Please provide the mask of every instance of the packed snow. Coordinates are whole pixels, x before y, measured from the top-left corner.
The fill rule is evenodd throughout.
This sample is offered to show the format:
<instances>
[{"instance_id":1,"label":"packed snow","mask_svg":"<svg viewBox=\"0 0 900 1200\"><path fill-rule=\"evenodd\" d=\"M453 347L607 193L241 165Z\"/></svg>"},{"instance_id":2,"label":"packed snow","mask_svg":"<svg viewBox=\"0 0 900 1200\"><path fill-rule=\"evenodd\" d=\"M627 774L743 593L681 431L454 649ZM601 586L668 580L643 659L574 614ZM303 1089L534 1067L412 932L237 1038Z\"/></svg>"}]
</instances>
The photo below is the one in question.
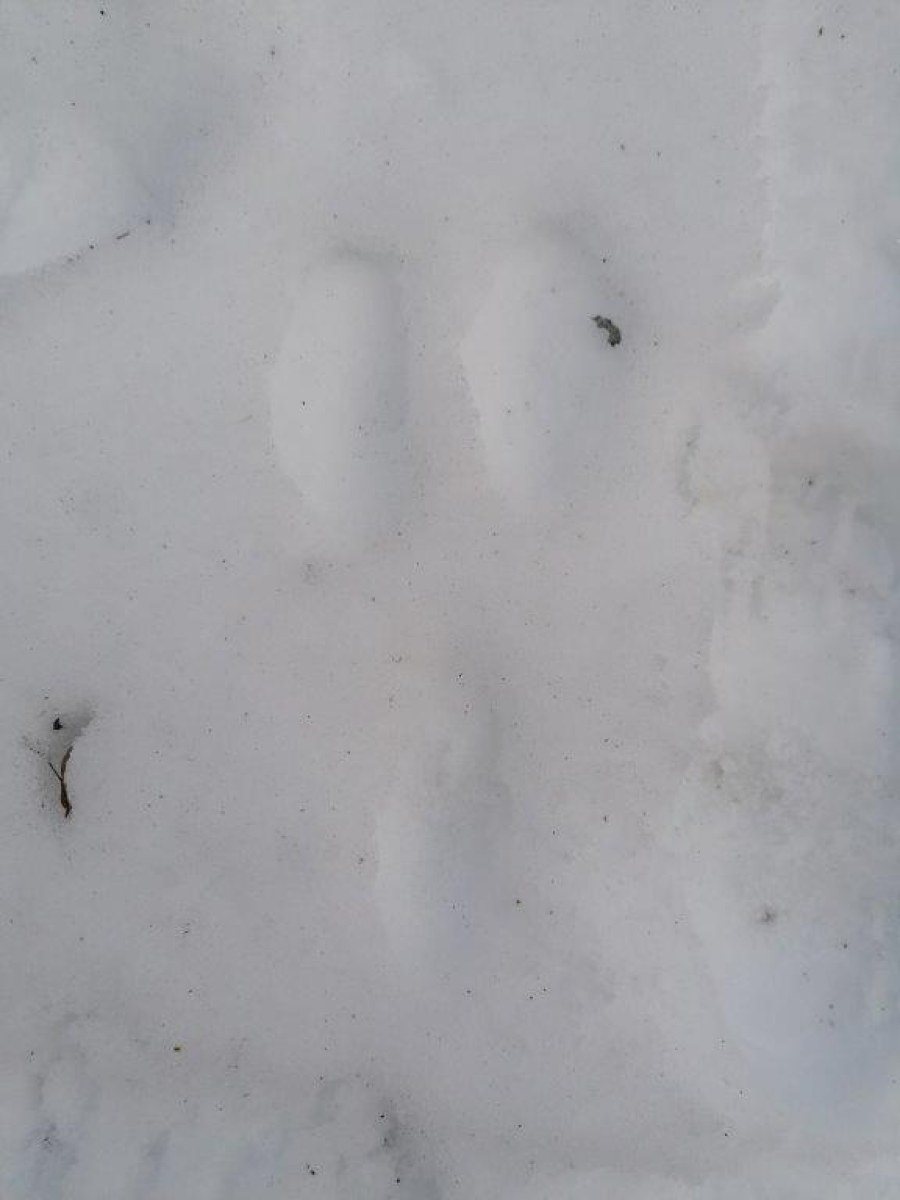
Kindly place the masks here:
<instances>
[{"instance_id":1,"label":"packed snow","mask_svg":"<svg viewBox=\"0 0 900 1200\"><path fill-rule=\"evenodd\" d=\"M403 6L379 0L106 0L49 5L9 0L0 12L0 301L3 553L0 890L0 1196L8 1200L895 1200L900 1196L900 765L896 751L900 470L900 188L898 184L900 9L878 1L468 0Z\"/></svg>"}]
</instances>

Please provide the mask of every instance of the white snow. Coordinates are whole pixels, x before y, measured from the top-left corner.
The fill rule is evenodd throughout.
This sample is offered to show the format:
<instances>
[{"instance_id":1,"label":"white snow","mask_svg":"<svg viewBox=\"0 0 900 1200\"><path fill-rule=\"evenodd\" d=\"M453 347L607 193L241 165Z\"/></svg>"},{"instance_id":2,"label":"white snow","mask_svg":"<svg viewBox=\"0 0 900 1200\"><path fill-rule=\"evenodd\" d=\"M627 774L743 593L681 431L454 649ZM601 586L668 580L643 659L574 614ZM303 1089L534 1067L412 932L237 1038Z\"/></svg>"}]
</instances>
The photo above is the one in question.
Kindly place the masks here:
<instances>
[{"instance_id":1,"label":"white snow","mask_svg":"<svg viewBox=\"0 0 900 1200\"><path fill-rule=\"evenodd\" d=\"M502 496L516 507L540 505L542 498L559 499L566 491L566 477L590 475L602 451L602 426L614 424L616 378L608 352L608 338L599 337L590 316L603 266L574 238L563 235L553 238L539 232L526 235L521 245L501 262L491 285L460 348L461 361L478 419L486 471Z\"/></svg>"},{"instance_id":2,"label":"white snow","mask_svg":"<svg viewBox=\"0 0 900 1200\"><path fill-rule=\"evenodd\" d=\"M897 571L900 528L898 77L900 13L874 0L696 4L610 0L424 0L415 7L338 0L10 3L0 13L0 304L3 552L0 895L0 1196L5 1200L358 1200L892 1200L899 1195L900 946L898 942ZM56 776L68 747L66 818ZM613 347L594 316L622 329Z\"/></svg>"},{"instance_id":3,"label":"white snow","mask_svg":"<svg viewBox=\"0 0 900 1200\"><path fill-rule=\"evenodd\" d=\"M399 300L389 267L360 257L343 256L313 267L303 280L302 291L283 340L272 380L272 434L280 463L310 509L323 524L330 549L358 546L395 528L409 499L402 488L409 451L404 434L408 404L404 363L405 349Z\"/></svg>"}]
</instances>

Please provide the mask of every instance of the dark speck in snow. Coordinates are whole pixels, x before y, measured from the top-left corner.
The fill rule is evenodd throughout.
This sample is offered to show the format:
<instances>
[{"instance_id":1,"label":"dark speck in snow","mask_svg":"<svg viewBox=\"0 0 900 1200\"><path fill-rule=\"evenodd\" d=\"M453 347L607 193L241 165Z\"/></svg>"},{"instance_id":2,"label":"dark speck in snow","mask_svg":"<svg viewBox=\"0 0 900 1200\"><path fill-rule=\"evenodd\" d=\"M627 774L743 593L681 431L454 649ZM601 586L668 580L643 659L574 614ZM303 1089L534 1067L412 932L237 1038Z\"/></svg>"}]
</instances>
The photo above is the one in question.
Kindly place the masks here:
<instances>
[{"instance_id":1,"label":"dark speck in snow","mask_svg":"<svg viewBox=\"0 0 900 1200\"><path fill-rule=\"evenodd\" d=\"M603 316L598 315L593 317L593 320L598 329L605 331L608 336L608 344L613 347L619 345L622 339L619 327L610 319Z\"/></svg>"}]
</instances>

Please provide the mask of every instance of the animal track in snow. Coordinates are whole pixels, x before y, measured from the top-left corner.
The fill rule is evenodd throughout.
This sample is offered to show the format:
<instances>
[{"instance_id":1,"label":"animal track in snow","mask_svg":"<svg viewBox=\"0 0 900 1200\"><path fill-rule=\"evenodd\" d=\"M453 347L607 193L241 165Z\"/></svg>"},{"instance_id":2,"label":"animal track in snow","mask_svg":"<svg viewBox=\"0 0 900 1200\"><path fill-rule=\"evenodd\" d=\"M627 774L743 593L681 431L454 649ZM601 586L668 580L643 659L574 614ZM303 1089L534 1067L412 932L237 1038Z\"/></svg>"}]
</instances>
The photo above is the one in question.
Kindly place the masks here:
<instances>
[{"instance_id":1,"label":"animal track in snow","mask_svg":"<svg viewBox=\"0 0 900 1200\"><path fill-rule=\"evenodd\" d=\"M357 254L336 254L311 269L303 281L272 377L270 393L274 442L282 469L295 483L326 536L341 547L352 548L385 532L402 497L407 458L405 442L406 399L402 325L398 289L389 264Z\"/></svg>"},{"instance_id":2,"label":"animal track in snow","mask_svg":"<svg viewBox=\"0 0 900 1200\"><path fill-rule=\"evenodd\" d=\"M479 418L485 464L494 484L513 506L525 506L570 480L573 470L585 467L585 454L602 414L609 375L610 356L591 321L602 301L602 267L570 236L536 235L520 244L500 265L460 349L464 371Z\"/></svg>"}]
</instances>

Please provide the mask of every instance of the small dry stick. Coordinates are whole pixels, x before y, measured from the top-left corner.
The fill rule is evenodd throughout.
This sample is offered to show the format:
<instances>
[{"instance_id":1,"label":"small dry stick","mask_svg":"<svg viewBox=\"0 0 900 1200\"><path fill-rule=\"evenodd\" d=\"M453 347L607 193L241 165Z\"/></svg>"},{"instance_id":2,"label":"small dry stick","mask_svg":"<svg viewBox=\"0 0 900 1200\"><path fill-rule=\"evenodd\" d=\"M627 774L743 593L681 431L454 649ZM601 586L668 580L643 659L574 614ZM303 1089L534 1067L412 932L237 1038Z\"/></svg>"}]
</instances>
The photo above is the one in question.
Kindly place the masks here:
<instances>
[{"instance_id":1,"label":"small dry stick","mask_svg":"<svg viewBox=\"0 0 900 1200\"><path fill-rule=\"evenodd\" d=\"M68 762L72 752L73 746L70 746L66 751L61 761L59 770L56 769L50 759L47 760L50 767L60 784L60 803L64 811L65 818L69 817L72 807L69 799L65 777Z\"/></svg>"}]
</instances>

